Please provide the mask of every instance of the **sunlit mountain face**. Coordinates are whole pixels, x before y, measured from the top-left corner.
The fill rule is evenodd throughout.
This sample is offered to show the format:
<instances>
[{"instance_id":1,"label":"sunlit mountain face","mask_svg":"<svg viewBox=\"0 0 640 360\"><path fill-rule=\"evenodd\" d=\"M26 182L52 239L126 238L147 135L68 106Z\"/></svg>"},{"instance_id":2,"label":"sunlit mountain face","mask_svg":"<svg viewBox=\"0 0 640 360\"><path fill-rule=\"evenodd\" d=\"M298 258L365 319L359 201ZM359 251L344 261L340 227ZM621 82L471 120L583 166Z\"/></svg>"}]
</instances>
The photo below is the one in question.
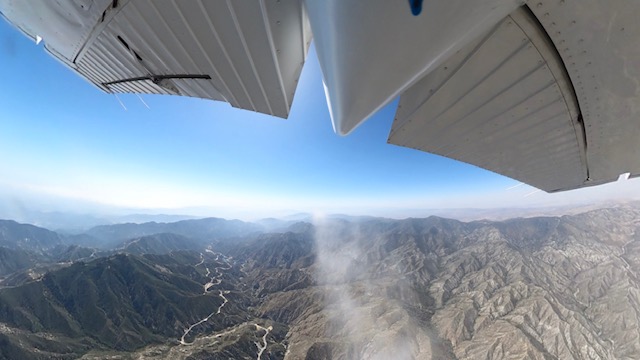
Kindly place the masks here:
<instances>
[{"instance_id":1,"label":"sunlit mountain face","mask_svg":"<svg viewBox=\"0 0 640 360\"><path fill-rule=\"evenodd\" d=\"M522 218L499 221L460 221L436 217L395 220L382 218L337 216L315 217L301 215L292 220L267 219L253 223L212 218L163 223L105 225L71 236L12 221L0 221L0 359L517 359L591 359L640 358L640 231L640 209L635 206L620 206L567 216Z\"/></svg>"}]
</instances>

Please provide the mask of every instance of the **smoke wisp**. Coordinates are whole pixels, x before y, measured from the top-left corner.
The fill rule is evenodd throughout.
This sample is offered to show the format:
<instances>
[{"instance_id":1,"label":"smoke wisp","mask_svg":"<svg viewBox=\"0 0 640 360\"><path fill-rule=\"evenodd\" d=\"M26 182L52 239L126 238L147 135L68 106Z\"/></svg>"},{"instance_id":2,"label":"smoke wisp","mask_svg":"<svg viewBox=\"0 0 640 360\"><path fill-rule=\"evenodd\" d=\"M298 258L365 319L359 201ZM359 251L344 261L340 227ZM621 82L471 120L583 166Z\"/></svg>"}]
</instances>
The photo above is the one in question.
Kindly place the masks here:
<instances>
[{"instance_id":1,"label":"smoke wisp","mask_svg":"<svg viewBox=\"0 0 640 360\"><path fill-rule=\"evenodd\" d=\"M334 219L318 218L314 218L316 251L316 282L325 289L326 341L333 343L331 358L348 360L373 359L394 359L403 360L430 357L430 339L425 330L420 328L404 306L406 302L419 302L402 271L402 258L393 259L377 243L382 240L376 237L376 233L369 230L364 231L360 224Z\"/></svg>"}]
</instances>

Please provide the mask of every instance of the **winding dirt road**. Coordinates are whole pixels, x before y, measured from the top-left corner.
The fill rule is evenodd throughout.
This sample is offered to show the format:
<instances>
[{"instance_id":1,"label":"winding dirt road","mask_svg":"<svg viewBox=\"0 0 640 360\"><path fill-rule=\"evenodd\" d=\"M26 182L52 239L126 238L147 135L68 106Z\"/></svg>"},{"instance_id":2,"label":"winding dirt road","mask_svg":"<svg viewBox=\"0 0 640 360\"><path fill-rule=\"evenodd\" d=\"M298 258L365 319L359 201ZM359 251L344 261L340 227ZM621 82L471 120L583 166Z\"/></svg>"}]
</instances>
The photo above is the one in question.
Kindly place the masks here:
<instances>
[{"instance_id":1,"label":"winding dirt road","mask_svg":"<svg viewBox=\"0 0 640 360\"><path fill-rule=\"evenodd\" d=\"M222 283L222 277L223 273L219 270L229 270L232 266L224 256L222 259L226 266L218 266L214 268L214 274L212 275L208 267L205 268L207 272L205 276L210 277L208 282L203 285L204 290L203 295L207 295L209 293L209 289ZM228 290L219 290L218 296L223 300L222 304L218 307L216 311L211 313L206 317L191 325L187 328L182 336L178 341L182 345L190 345L194 342L189 343L185 341L185 337L197 326L208 321L212 316L220 314L223 308L229 301L225 295L231 292ZM204 264L204 257L201 252L201 261L193 266L197 267ZM219 261L220 255L216 254L215 261ZM207 249L207 252L213 253L211 250Z\"/></svg>"},{"instance_id":2,"label":"winding dirt road","mask_svg":"<svg viewBox=\"0 0 640 360\"><path fill-rule=\"evenodd\" d=\"M270 326L267 328L261 326L257 324L255 324L256 330L260 331L264 329L265 333L262 338L262 343L258 342L254 342L258 349L257 358L257 360L261 360L261 357L263 353L267 347L267 339L266 339L269 333L273 328L274 327Z\"/></svg>"}]
</instances>

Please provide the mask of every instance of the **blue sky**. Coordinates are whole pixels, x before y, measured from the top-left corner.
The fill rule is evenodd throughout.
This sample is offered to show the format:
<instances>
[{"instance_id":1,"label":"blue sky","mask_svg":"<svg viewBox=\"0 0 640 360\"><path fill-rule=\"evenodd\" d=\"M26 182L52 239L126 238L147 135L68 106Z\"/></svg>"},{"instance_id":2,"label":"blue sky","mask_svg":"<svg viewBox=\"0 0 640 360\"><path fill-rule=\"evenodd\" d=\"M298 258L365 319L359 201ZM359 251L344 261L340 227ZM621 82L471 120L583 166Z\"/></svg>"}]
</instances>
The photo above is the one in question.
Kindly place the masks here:
<instances>
[{"instance_id":1,"label":"blue sky","mask_svg":"<svg viewBox=\"0 0 640 360\"><path fill-rule=\"evenodd\" d=\"M306 211L392 214L399 210L460 207L532 206L584 200L584 195L550 196L524 185L511 189L518 182L478 168L434 155L385 144L397 103L389 105L349 136L342 138L333 132L324 96L320 72L313 47L302 74L289 119L285 120L234 108L225 103L181 97L142 95L149 108L135 95L119 95L126 111L115 96L103 93L47 54L42 44L37 45L6 23L0 20L0 80L0 196L7 202L48 210L126 209L131 211L148 210L218 216L264 216L289 212ZM614 189L601 192L605 198L613 198L625 192Z\"/></svg>"}]
</instances>

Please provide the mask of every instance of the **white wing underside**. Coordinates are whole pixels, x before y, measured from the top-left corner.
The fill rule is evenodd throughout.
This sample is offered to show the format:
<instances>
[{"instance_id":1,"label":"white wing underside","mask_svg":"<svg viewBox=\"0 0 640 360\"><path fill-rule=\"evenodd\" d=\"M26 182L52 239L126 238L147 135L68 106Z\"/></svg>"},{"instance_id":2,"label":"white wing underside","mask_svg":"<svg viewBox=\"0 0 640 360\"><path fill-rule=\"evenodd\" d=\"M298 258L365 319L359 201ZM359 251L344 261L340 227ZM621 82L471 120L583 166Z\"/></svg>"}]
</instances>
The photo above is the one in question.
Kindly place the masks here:
<instances>
[{"instance_id":1,"label":"white wing underside","mask_svg":"<svg viewBox=\"0 0 640 360\"><path fill-rule=\"evenodd\" d=\"M388 142L453 158L502 174L549 192L566 190L614 181L622 174L640 175L640 29L635 17L640 13L640 3L630 0L539 0L531 3L521 0L444 0L424 1L422 11L414 17L406 0L190 0L58 0L0 0L1 14L32 39L43 39L49 52L106 93L120 92L182 95L228 102L231 106L286 118L289 113L302 67L313 33L335 131L346 135L382 107L400 96L399 105Z\"/></svg>"}]
</instances>

